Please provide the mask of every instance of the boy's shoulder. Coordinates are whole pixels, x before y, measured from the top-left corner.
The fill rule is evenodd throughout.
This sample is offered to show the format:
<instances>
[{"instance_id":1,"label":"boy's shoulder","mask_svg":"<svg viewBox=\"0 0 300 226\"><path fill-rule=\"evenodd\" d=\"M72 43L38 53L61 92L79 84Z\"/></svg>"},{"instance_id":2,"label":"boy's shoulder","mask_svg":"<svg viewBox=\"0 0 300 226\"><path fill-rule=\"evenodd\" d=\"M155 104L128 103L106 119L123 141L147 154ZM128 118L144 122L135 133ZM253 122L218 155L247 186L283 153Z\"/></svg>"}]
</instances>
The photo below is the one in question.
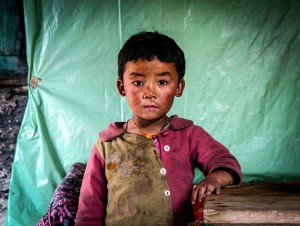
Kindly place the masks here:
<instances>
[{"instance_id":1,"label":"boy's shoulder","mask_svg":"<svg viewBox=\"0 0 300 226\"><path fill-rule=\"evenodd\" d=\"M170 126L172 129L179 130L183 129L190 126L194 125L193 121L191 120L179 117L176 115L172 115L170 118Z\"/></svg>"},{"instance_id":2,"label":"boy's shoulder","mask_svg":"<svg viewBox=\"0 0 300 226\"><path fill-rule=\"evenodd\" d=\"M186 135L189 134L196 134L209 135L201 126L194 124L195 123L191 120L183 118L178 117L177 115L174 115L171 117L170 126L173 130L181 130L188 129L188 131L183 131Z\"/></svg>"},{"instance_id":3,"label":"boy's shoulder","mask_svg":"<svg viewBox=\"0 0 300 226\"><path fill-rule=\"evenodd\" d=\"M99 137L100 141L105 142L121 135L125 133L126 132L122 129L123 127L123 125L127 122L114 122L110 124L109 124L107 128L101 131L100 130Z\"/></svg>"}]
</instances>

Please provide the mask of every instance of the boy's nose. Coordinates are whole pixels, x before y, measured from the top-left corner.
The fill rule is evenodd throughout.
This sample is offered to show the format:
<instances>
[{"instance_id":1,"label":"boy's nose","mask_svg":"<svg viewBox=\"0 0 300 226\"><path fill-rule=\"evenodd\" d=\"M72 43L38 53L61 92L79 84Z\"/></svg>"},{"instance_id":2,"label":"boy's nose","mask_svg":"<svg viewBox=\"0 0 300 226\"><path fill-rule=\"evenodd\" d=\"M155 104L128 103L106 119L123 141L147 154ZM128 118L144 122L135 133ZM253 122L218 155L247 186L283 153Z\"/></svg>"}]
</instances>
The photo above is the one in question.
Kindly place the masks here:
<instances>
[{"instance_id":1,"label":"boy's nose","mask_svg":"<svg viewBox=\"0 0 300 226\"><path fill-rule=\"evenodd\" d=\"M145 89L143 97L145 99L150 99L155 98L157 97L155 91L154 91L152 86L150 85Z\"/></svg>"},{"instance_id":2,"label":"boy's nose","mask_svg":"<svg viewBox=\"0 0 300 226\"><path fill-rule=\"evenodd\" d=\"M157 97L155 93L151 91L145 91L143 97L145 99L155 99Z\"/></svg>"}]
</instances>

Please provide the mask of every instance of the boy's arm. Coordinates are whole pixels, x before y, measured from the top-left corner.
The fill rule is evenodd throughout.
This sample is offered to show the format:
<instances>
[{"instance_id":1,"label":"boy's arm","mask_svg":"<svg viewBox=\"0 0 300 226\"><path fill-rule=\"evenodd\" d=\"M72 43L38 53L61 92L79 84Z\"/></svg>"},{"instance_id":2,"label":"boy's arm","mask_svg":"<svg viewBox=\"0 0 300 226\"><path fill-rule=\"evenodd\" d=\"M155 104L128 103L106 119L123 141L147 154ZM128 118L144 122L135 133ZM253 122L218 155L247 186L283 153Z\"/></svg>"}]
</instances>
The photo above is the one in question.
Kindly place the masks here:
<instances>
[{"instance_id":1,"label":"boy's arm","mask_svg":"<svg viewBox=\"0 0 300 226\"><path fill-rule=\"evenodd\" d=\"M206 132L202 130L202 133L197 137L196 142L196 158L197 166L206 176L198 185L194 187L191 198L193 203L197 202L202 200L204 196L209 195L213 193L220 194L221 188L230 185L237 185L241 184L242 178L241 168L239 163L236 158L232 155L226 147L219 142L214 139Z\"/></svg>"},{"instance_id":2,"label":"boy's arm","mask_svg":"<svg viewBox=\"0 0 300 226\"><path fill-rule=\"evenodd\" d=\"M80 192L79 201L78 211L76 216L75 225L78 226L87 226L85 225L94 226L100 226L105 225L106 208L107 200L107 183L105 175L105 163L102 157L99 153L96 147L94 145L91 155L87 164L86 170L84 175Z\"/></svg>"}]
</instances>

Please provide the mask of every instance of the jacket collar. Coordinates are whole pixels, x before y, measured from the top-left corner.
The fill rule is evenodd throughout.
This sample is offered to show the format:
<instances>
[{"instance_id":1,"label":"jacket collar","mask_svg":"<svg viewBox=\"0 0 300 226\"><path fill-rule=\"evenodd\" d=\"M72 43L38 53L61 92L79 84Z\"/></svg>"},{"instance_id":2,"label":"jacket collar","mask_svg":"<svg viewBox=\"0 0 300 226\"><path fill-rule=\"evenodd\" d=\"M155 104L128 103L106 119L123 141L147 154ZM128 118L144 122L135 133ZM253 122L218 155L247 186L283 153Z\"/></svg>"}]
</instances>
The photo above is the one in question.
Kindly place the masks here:
<instances>
[{"instance_id":1,"label":"jacket collar","mask_svg":"<svg viewBox=\"0 0 300 226\"><path fill-rule=\"evenodd\" d=\"M105 142L115 138L125 133L122 129L123 125L127 122L116 122L112 123L104 130L99 133L99 135L100 141ZM193 121L181 118L176 115L172 115L170 118L170 127L167 129L179 130L183 129L193 124Z\"/></svg>"}]
</instances>

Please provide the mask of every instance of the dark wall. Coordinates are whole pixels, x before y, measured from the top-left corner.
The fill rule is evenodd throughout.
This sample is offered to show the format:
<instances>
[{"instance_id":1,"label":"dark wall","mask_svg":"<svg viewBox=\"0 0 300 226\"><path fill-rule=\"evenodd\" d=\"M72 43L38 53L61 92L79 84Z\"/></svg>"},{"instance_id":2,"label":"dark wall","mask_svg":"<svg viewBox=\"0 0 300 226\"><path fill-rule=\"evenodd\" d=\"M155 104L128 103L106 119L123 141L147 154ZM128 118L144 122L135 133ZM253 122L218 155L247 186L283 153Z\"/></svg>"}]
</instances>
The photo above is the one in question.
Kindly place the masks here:
<instances>
[{"instance_id":1,"label":"dark wall","mask_svg":"<svg viewBox=\"0 0 300 226\"><path fill-rule=\"evenodd\" d=\"M0 0L0 79L14 79L17 77L23 77L27 74L26 55L25 41L24 22L24 16L23 9L22 0ZM4 82L0 80L0 84Z\"/></svg>"},{"instance_id":2,"label":"dark wall","mask_svg":"<svg viewBox=\"0 0 300 226\"><path fill-rule=\"evenodd\" d=\"M10 181L11 171L16 142L19 129L27 102L27 68L25 42L24 21L22 0L0 0L0 225L4 224L5 211L7 207L8 194Z\"/></svg>"}]
</instances>

